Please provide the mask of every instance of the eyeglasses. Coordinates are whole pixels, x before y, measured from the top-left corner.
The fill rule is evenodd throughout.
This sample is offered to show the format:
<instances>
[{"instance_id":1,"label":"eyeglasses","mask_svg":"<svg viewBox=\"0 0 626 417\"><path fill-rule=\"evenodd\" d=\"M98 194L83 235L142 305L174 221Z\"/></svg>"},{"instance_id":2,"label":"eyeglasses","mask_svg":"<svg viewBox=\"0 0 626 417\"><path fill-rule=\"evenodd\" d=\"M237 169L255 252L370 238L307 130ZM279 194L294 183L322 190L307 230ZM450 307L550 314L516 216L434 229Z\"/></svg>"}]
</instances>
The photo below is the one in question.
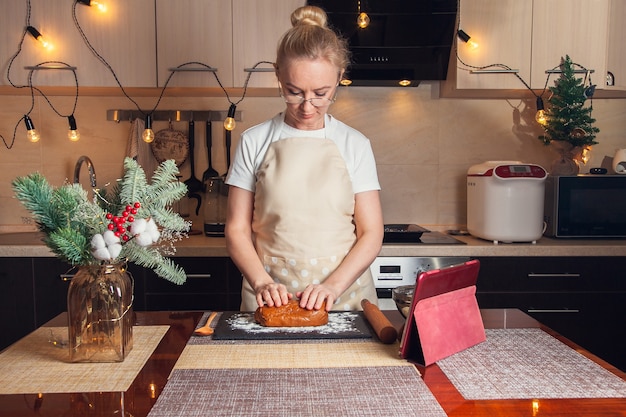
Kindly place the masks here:
<instances>
[{"instance_id":1,"label":"eyeglasses","mask_svg":"<svg viewBox=\"0 0 626 417\"><path fill-rule=\"evenodd\" d=\"M335 102L336 98L334 95L332 98L320 97L315 97L307 99L299 95L293 94L284 94L282 87L280 85L279 90L281 96L287 104L298 105L308 102L313 106L317 108L324 107L328 106Z\"/></svg>"}]
</instances>

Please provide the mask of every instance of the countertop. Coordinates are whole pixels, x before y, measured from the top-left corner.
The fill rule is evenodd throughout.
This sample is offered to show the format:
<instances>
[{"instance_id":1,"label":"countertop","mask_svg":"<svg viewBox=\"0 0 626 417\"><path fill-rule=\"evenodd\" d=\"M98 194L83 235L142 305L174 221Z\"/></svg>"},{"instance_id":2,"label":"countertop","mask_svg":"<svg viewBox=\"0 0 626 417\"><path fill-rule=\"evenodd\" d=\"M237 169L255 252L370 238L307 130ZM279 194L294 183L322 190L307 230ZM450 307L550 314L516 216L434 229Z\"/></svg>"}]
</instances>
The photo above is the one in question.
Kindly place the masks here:
<instances>
[{"instance_id":1,"label":"countertop","mask_svg":"<svg viewBox=\"0 0 626 417\"><path fill-rule=\"evenodd\" d=\"M116 414L146 417L163 391L173 369L203 313L199 312L136 312L136 325L167 325L171 327L126 392L49 393L0 395L0 416L83 415L111 415ZM575 398L567 399L555 398L484 400L466 400L436 363L427 367L417 366L426 385L447 415L460 417L471 416L507 417L536 415L541 416L562 416L566 415L589 416L608 415L623 416L626 398ZM540 328L624 380L626 375L518 310L493 309L480 311L487 329ZM404 322L397 311L384 311L395 327L401 326ZM62 326L67 322L64 314L49 322L45 326ZM371 386L380 383L380 379L372 380L364 379L361 384ZM287 398L292 402L297 401L292 392L285 390ZM249 401L255 401L252 395Z\"/></svg>"},{"instance_id":2,"label":"countertop","mask_svg":"<svg viewBox=\"0 0 626 417\"><path fill-rule=\"evenodd\" d=\"M574 257L587 256L626 256L626 239L558 239L543 237L535 243L496 243L471 236L454 236L466 244L431 245L409 244L384 244L378 256L463 256L474 257L497 256L570 256ZM0 233L0 257L52 257L55 255L42 243L42 234L37 232ZM224 238L216 237L207 237L203 235L193 235L176 243L176 252L175 257L227 257L228 253L226 249Z\"/></svg>"}]
</instances>

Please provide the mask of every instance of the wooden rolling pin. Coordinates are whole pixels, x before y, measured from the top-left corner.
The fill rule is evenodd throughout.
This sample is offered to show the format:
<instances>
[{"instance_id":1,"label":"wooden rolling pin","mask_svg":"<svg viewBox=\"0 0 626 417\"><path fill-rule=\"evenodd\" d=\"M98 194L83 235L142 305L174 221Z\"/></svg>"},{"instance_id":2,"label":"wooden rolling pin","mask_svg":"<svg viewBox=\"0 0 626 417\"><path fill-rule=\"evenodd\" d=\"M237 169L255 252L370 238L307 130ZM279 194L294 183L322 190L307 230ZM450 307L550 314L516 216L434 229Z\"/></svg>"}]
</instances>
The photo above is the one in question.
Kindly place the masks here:
<instances>
[{"instance_id":1,"label":"wooden rolling pin","mask_svg":"<svg viewBox=\"0 0 626 417\"><path fill-rule=\"evenodd\" d=\"M361 302L365 317L373 328L377 336L382 343L389 344L394 343L397 339L398 334L396 329L378 307L378 306L372 303L368 299L363 299Z\"/></svg>"}]
</instances>

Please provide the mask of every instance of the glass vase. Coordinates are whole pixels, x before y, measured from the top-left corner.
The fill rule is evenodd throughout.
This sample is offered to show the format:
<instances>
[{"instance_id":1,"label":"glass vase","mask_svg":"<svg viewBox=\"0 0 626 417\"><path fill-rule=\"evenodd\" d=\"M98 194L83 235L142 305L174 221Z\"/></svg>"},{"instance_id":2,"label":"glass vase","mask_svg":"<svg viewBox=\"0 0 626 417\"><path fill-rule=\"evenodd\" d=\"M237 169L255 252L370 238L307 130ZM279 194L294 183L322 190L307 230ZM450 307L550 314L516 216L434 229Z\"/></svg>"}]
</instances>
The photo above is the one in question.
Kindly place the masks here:
<instances>
[{"instance_id":1,"label":"glass vase","mask_svg":"<svg viewBox=\"0 0 626 417\"><path fill-rule=\"evenodd\" d=\"M132 305L133 299L133 283L129 274L125 269L125 263L87 266L81 266L70 282L67 299L68 307L68 323L70 362L122 362L131 350L133 345L132 327L133 323Z\"/></svg>"}]
</instances>

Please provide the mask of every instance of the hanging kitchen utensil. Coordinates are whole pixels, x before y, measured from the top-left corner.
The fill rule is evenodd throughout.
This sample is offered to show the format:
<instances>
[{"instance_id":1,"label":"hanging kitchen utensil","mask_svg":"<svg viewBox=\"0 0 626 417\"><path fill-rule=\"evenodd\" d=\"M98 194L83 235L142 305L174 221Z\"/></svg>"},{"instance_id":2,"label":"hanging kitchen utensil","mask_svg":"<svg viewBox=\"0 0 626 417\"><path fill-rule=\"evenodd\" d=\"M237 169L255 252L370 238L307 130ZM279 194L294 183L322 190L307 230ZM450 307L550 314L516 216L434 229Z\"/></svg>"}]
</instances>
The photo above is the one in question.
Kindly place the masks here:
<instances>
[{"instance_id":1,"label":"hanging kitchen utensil","mask_svg":"<svg viewBox=\"0 0 626 417\"><path fill-rule=\"evenodd\" d=\"M226 156L226 160L227 164L226 169L224 176L228 175L229 170L231 162L231 153L232 135L232 131L230 130L226 130L225 128L225 140Z\"/></svg>"},{"instance_id":2,"label":"hanging kitchen utensil","mask_svg":"<svg viewBox=\"0 0 626 417\"><path fill-rule=\"evenodd\" d=\"M197 216L200 210L201 202L201 193L203 188L203 184L199 179L195 177L195 130L195 122L190 119L189 124L188 140L189 144L190 164L191 174L189 179L185 180L184 182L188 189L188 197L192 198L197 200L197 205L195 211Z\"/></svg>"},{"instance_id":3,"label":"hanging kitchen utensil","mask_svg":"<svg viewBox=\"0 0 626 417\"><path fill-rule=\"evenodd\" d=\"M155 135L155 139L150 145L153 155L159 164L169 159L173 159L178 167L182 165L189 155L189 144L188 139L183 132L173 129L171 120L170 119L168 128L158 131Z\"/></svg>"},{"instance_id":4,"label":"hanging kitchen utensil","mask_svg":"<svg viewBox=\"0 0 626 417\"><path fill-rule=\"evenodd\" d=\"M204 172L202 176L202 181L205 187L207 180L211 178L218 177L219 175L218 171L212 167L212 124L210 120L206 120L206 129L205 138L207 151L208 163L208 168Z\"/></svg>"}]
</instances>

